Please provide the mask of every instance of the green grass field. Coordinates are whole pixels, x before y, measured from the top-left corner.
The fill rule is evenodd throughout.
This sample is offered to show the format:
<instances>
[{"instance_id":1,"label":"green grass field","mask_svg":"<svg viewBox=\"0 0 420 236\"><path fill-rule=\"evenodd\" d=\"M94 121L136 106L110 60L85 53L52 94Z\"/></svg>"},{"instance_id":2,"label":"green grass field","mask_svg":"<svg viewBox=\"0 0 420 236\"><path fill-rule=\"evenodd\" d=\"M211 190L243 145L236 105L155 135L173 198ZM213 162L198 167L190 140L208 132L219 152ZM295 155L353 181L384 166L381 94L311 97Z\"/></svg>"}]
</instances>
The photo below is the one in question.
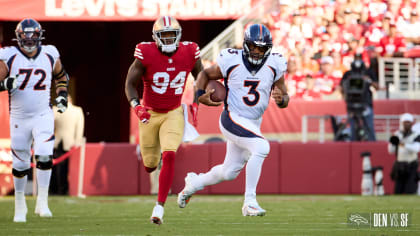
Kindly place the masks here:
<instances>
[{"instance_id":1,"label":"green grass field","mask_svg":"<svg viewBox=\"0 0 420 236\"><path fill-rule=\"evenodd\" d=\"M88 197L84 199L69 197L50 197L50 208L55 216L50 219L40 218L33 213L34 209L35 199L31 197L27 197L28 210L27 223L13 223L14 202L12 197L6 197L0 198L0 235L197 235L201 236L206 235L253 235L257 236L268 235L420 235L420 196L388 196L380 197L304 195L295 196L283 195L262 195L258 197L260 205L267 210L267 215L263 217L245 217L241 216L242 196L199 196L192 197L188 206L184 209L177 208L175 196L169 196L165 209L164 225L158 226L150 223L149 219L156 198L155 196L105 197ZM349 226L347 220L349 213L368 213L372 212L409 212L412 220L407 228L380 228L370 227L360 228Z\"/></svg>"}]
</instances>

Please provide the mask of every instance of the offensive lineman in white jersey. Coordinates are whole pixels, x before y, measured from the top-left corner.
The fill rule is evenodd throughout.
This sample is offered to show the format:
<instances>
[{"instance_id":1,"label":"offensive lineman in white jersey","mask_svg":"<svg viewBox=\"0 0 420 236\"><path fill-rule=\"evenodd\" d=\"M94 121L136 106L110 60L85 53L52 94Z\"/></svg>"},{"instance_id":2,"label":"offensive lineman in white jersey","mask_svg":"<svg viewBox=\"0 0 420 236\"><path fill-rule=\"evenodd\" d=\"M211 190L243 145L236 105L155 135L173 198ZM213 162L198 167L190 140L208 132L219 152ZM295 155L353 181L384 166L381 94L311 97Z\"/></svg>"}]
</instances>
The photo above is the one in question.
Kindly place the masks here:
<instances>
[{"instance_id":1,"label":"offensive lineman in white jersey","mask_svg":"<svg viewBox=\"0 0 420 236\"><path fill-rule=\"evenodd\" d=\"M178 204L181 208L185 207L192 195L206 186L216 184L223 181L235 179L246 164L246 184L244 204L242 210L243 216L264 216L266 211L259 206L256 199L256 189L261 172L263 161L269 153L270 147L268 142L261 134L260 127L262 120L262 116L268 105L271 94L278 106L283 109L288 106L289 99L284 79L284 74L287 68L287 60L279 54L271 53L272 39L270 31L264 26L260 24L253 24L246 29L243 46L244 50L224 49L217 59L217 64L203 70L198 76L197 83L197 95L200 103L211 106L216 106L221 104L210 100L211 91L205 92L205 88L209 80L216 80L223 77L227 94L224 102L225 106L220 118L219 124L221 131L227 140L227 149L224 163L214 167L207 173L198 175L190 172L185 179L185 186L178 196Z\"/></svg>"},{"instance_id":2,"label":"offensive lineman in white jersey","mask_svg":"<svg viewBox=\"0 0 420 236\"><path fill-rule=\"evenodd\" d=\"M56 103L59 112L64 112L67 107L67 98L68 76L61 63L59 53L54 45L41 45L43 33L41 26L37 21L27 18L18 23L15 33L18 46L14 47L7 47L0 49L0 82L0 91L8 90L10 98L10 123L11 147L13 158L13 166L12 173L14 177L15 197L15 209L14 222L26 222L27 209L24 192L27 181L27 175L30 171L31 155L31 149L32 143L36 161L38 193L36 204L35 213L43 217L53 217L48 205L48 192L51 174L54 139L54 121L53 112L50 105L50 92L52 80L54 80L57 94Z\"/></svg>"}]
</instances>

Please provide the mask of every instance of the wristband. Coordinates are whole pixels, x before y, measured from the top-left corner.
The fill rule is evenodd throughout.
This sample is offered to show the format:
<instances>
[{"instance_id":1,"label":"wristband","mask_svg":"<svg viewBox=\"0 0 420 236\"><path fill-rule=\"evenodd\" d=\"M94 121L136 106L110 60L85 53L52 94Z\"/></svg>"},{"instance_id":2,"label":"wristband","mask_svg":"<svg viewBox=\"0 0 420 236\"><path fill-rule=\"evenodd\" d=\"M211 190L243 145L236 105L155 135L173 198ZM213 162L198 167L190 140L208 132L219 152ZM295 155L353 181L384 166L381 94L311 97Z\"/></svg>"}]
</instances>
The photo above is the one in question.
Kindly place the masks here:
<instances>
[{"instance_id":1,"label":"wristband","mask_svg":"<svg viewBox=\"0 0 420 236\"><path fill-rule=\"evenodd\" d=\"M56 95L60 96L64 96L63 97L67 98L68 94L68 92L66 91L61 91Z\"/></svg>"},{"instance_id":2,"label":"wristband","mask_svg":"<svg viewBox=\"0 0 420 236\"><path fill-rule=\"evenodd\" d=\"M202 89L198 89L196 93L196 96L197 98L201 96L206 93L206 91Z\"/></svg>"}]
</instances>

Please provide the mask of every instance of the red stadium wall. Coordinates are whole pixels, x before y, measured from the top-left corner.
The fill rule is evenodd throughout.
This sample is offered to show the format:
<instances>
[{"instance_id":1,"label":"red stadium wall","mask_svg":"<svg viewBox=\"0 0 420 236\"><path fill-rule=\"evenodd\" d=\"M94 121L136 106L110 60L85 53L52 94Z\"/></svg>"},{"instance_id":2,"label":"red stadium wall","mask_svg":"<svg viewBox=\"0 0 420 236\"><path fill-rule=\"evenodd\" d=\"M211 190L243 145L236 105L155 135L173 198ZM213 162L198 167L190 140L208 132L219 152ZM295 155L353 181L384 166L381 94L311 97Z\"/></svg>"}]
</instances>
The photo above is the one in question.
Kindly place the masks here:
<instances>
[{"instance_id":1,"label":"red stadium wall","mask_svg":"<svg viewBox=\"0 0 420 236\"><path fill-rule=\"evenodd\" d=\"M384 166L384 185L387 194L392 194L394 185L389 176L393 162L395 158L387 153L387 142L365 143L310 143L288 142L280 143L271 141L271 151L264 164L259 186L256 192L271 194L360 194L362 160L360 156L361 151L370 151L372 155L372 166ZM83 195L125 195L146 194L150 193L149 175L145 171L135 152L135 145L125 144L91 144L86 145L86 151ZM171 189L172 193L178 193L184 187L184 178L188 172L204 173L215 165L223 163L226 147L225 143L210 143L212 144L188 145L182 145L178 150L175 168L175 178ZM243 170L237 179L208 187L198 193L205 194L243 194L245 182L245 174ZM80 155L76 154L70 158L69 177L71 195L77 195L78 174Z\"/></svg>"},{"instance_id":2,"label":"red stadium wall","mask_svg":"<svg viewBox=\"0 0 420 236\"><path fill-rule=\"evenodd\" d=\"M267 109L263 116L263 122L260 130L264 133L301 133L302 117L305 115L346 115L345 104L342 100L326 101L306 101L297 99L295 100L292 99L288 108L279 110L275 103L271 100ZM408 112L414 114L420 114L420 100L374 100L374 109L375 115L399 115ZM221 106L217 107L200 107L198 114L198 125L197 129L199 133L204 135L213 134L220 134L218 121L220 114L223 108ZM138 135L138 119L132 111L130 117L130 135L133 141ZM308 124L309 132L318 132L318 127L317 120L310 120ZM326 132L331 133L329 122L326 126ZM183 102L187 103L191 101L184 100Z\"/></svg>"}]
</instances>

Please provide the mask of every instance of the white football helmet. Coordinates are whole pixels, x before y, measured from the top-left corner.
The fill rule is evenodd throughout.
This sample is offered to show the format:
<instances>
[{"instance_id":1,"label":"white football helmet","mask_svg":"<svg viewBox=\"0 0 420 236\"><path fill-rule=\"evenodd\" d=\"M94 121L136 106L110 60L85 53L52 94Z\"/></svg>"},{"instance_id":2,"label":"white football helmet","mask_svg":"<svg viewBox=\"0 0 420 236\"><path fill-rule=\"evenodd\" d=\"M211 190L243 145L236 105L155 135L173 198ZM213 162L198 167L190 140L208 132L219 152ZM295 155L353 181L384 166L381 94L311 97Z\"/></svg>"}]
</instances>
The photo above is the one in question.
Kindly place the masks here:
<instances>
[{"instance_id":1,"label":"white football helmet","mask_svg":"<svg viewBox=\"0 0 420 236\"><path fill-rule=\"evenodd\" d=\"M181 38L182 30L182 29L179 23L174 17L170 16L161 16L155 21L152 32L153 32L153 38L156 42L157 46L162 50L160 51L167 53L171 53L175 52L179 44ZM174 36L168 37L167 36L163 37L162 38L162 33L164 33L165 32L175 32Z\"/></svg>"}]
</instances>

